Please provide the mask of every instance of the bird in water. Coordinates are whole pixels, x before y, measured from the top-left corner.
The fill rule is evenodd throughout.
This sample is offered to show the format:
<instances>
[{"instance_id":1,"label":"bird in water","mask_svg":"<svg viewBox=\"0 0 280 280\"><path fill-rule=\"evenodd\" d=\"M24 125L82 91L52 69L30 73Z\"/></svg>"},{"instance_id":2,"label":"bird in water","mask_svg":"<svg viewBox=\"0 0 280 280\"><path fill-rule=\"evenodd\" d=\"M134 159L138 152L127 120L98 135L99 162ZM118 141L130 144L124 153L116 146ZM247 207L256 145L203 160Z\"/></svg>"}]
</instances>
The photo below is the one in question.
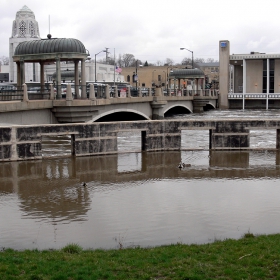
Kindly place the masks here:
<instances>
[{"instance_id":1,"label":"bird in water","mask_svg":"<svg viewBox=\"0 0 280 280\"><path fill-rule=\"evenodd\" d=\"M182 169L183 168L185 167L185 164L181 161L178 166L178 168Z\"/></svg>"},{"instance_id":2,"label":"bird in water","mask_svg":"<svg viewBox=\"0 0 280 280\"><path fill-rule=\"evenodd\" d=\"M192 165L190 164L186 164L181 161L178 166L179 169L181 169L185 167L189 167Z\"/></svg>"},{"instance_id":3,"label":"bird in water","mask_svg":"<svg viewBox=\"0 0 280 280\"><path fill-rule=\"evenodd\" d=\"M86 187L87 185L86 181L85 183L84 181L82 184L83 187Z\"/></svg>"}]
</instances>

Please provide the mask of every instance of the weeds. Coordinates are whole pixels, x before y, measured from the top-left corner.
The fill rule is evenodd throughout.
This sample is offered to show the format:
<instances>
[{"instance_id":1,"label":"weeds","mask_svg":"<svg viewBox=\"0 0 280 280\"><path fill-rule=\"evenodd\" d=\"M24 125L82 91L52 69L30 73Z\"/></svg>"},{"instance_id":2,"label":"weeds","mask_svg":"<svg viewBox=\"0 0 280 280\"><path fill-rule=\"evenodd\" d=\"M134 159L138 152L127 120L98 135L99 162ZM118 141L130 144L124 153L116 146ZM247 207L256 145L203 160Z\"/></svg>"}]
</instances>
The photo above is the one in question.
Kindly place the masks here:
<instances>
[{"instance_id":1,"label":"weeds","mask_svg":"<svg viewBox=\"0 0 280 280\"><path fill-rule=\"evenodd\" d=\"M82 247L77 244L73 243L71 243L67 245L61 249L63 252L71 254L77 254L81 253L83 249L82 248Z\"/></svg>"}]
</instances>

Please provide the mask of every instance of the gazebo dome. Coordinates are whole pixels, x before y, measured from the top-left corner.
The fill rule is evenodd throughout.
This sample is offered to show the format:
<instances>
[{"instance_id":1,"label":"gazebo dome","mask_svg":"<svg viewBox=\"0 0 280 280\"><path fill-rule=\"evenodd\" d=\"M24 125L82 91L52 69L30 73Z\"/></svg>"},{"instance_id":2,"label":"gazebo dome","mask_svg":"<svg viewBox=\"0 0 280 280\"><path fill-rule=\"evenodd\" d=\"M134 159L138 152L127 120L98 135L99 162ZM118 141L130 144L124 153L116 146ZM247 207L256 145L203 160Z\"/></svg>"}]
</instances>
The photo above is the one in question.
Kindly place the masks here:
<instances>
[{"instance_id":1,"label":"gazebo dome","mask_svg":"<svg viewBox=\"0 0 280 280\"><path fill-rule=\"evenodd\" d=\"M52 39L43 39L39 40L27 41L21 43L16 47L14 55L16 56L19 55L29 55L39 54L62 53L72 53L87 54L87 51L84 46L83 43L76 39L70 38L54 38Z\"/></svg>"},{"instance_id":2,"label":"gazebo dome","mask_svg":"<svg viewBox=\"0 0 280 280\"><path fill-rule=\"evenodd\" d=\"M169 75L170 78L177 78L181 79L190 78L204 78L205 76L204 72L201 70L196 68L194 69L185 69L173 70Z\"/></svg>"}]
</instances>

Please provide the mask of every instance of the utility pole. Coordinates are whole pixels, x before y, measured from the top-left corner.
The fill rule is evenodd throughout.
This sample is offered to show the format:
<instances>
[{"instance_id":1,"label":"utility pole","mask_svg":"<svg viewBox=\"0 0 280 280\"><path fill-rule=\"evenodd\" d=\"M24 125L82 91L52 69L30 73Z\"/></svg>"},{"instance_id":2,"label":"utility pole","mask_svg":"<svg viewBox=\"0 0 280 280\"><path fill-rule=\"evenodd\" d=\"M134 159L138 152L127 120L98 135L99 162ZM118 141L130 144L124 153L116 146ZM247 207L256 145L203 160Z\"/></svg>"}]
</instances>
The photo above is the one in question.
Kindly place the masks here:
<instances>
[{"instance_id":1,"label":"utility pole","mask_svg":"<svg viewBox=\"0 0 280 280\"><path fill-rule=\"evenodd\" d=\"M108 64L109 54L110 52L107 50L110 48L105 47L106 57L106 64Z\"/></svg>"}]
</instances>

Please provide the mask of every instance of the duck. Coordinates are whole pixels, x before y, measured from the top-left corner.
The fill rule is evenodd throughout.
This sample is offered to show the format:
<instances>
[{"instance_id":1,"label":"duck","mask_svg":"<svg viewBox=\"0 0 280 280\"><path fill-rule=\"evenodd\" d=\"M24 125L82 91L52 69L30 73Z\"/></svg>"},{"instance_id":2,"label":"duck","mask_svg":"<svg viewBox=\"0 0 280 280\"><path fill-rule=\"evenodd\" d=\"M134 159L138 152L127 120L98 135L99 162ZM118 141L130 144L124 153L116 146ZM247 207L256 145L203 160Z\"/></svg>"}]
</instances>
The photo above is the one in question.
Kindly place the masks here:
<instances>
[{"instance_id":1,"label":"duck","mask_svg":"<svg viewBox=\"0 0 280 280\"><path fill-rule=\"evenodd\" d=\"M86 187L87 185L86 181L85 183L84 181L82 184L83 187Z\"/></svg>"},{"instance_id":2,"label":"duck","mask_svg":"<svg viewBox=\"0 0 280 280\"><path fill-rule=\"evenodd\" d=\"M186 164L181 161L178 166L178 168L183 169L181 168L187 167L191 167L191 164Z\"/></svg>"},{"instance_id":3,"label":"duck","mask_svg":"<svg viewBox=\"0 0 280 280\"><path fill-rule=\"evenodd\" d=\"M185 167L185 164L181 161L178 166L178 168L182 169L183 168Z\"/></svg>"}]
</instances>

